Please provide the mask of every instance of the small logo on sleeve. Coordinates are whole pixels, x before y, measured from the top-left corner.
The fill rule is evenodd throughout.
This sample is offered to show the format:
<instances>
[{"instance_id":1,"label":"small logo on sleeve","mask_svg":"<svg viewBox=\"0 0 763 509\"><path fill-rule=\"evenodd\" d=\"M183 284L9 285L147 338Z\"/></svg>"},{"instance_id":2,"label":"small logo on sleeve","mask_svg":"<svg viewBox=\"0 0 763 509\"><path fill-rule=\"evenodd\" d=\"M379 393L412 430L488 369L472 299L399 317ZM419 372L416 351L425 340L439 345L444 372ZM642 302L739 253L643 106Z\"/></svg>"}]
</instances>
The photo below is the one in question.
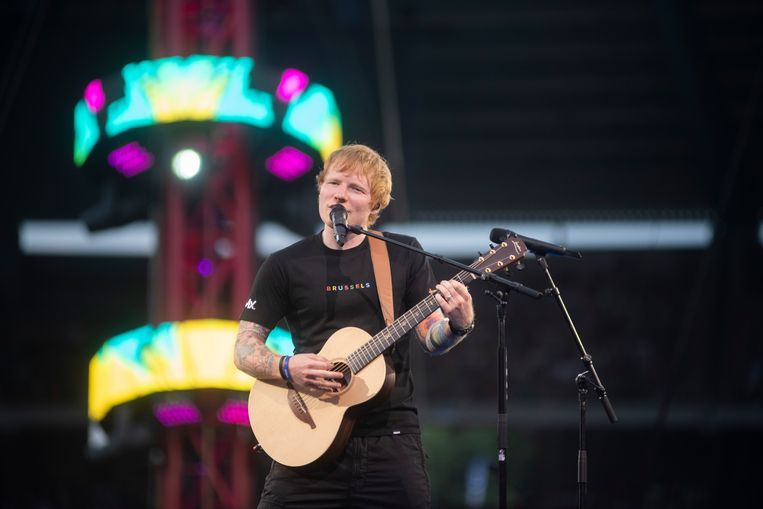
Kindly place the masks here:
<instances>
[{"instance_id":1,"label":"small logo on sleeve","mask_svg":"<svg viewBox=\"0 0 763 509\"><path fill-rule=\"evenodd\" d=\"M257 301L249 299L245 305L244 307L247 309L254 310L255 310L255 305Z\"/></svg>"}]
</instances>

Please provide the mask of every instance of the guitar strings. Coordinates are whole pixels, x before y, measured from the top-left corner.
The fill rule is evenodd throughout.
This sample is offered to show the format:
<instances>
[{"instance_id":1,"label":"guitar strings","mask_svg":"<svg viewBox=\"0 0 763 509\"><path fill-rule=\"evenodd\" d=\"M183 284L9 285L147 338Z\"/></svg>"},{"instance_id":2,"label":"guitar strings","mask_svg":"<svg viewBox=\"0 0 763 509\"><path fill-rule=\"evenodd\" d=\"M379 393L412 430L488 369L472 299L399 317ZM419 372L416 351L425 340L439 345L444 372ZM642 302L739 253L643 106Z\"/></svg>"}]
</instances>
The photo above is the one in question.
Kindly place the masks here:
<instances>
[{"instance_id":1,"label":"guitar strings","mask_svg":"<svg viewBox=\"0 0 763 509\"><path fill-rule=\"evenodd\" d=\"M294 389L301 396L306 408L308 409L315 408L315 405L321 402L328 403L319 397L306 393L299 392ZM342 368L335 370L331 371L342 373L345 377L346 376L351 373L351 369L346 363L342 363ZM333 391L331 392L325 392L320 396L335 394ZM312 405L311 402L316 402Z\"/></svg>"},{"instance_id":2,"label":"guitar strings","mask_svg":"<svg viewBox=\"0 0 763 509\"><path fill-rule=\"evenodd\" d=\"M389 326L380 332L370 340L348 356L348 360L354 367L355 361L360 360L361 365L357 372L397 341L404 334L411 330L422 321L438 307L434 294L438 292L434 292L405 313ZM461 271L451 279L463 283L468 276L475 280L477 276L466 271ZM422 312L420 308L426 308L425 315L415 321L412 326L410 320L415 314ZM469 267L474 268L485 260L478 258ZM398 331L401 321L405 321L408 327ZM393 335L388 330L394 331L398 337L392 339ZM389 344L385 344L385 340L390 340Z\"/></svg>"}]
</instances>

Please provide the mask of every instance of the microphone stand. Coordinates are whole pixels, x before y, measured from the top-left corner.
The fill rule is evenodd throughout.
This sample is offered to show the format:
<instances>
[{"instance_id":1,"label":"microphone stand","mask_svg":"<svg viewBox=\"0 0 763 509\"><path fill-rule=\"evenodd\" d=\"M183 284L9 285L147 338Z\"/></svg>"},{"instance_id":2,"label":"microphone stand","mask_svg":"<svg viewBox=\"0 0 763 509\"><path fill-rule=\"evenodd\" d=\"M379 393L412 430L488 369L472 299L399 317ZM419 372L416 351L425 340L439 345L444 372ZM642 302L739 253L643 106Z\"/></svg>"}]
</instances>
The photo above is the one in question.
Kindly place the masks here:
<instances>
[{"instance_id":1,"label":"microphone stand","mask_svg":"<svg viewBox=\"0 0 763 509\"><path fill-rule=\"evenodd\" d=\"M478 276L485 281L491 281L505 286L521 294L534 298L540 298L544 294L518 283L499 276L491 272L484 272L451 259L415 247L375 233L356 225L346 225L347 230L353 233L358 234L366 235L420 254L433 259L441 263L444 263Z\"/></svg>"},{"instance_id":2,"label":"microphone stand","mask_svg":"<svg viewBox=\"0 0 763 509\"><path fill-rule=\"evenodd\" d=\"M374 233L355 225L347 225L347 230L357 234L364 234L404 248L477 275L482 279L502 285L509 289L508 291L486 292L494 298L497 302L496 306L498 322L498 388L497 395L498 403L497 426L497 453L499 484L499 507L503 509L507 507L507 458L508 440L507 417L506 409L509 394L508 375L508 351L506 343L506 310L508 302L509 290L513 290L533 298L540 298L543 294L523 285L496 275L492 273L486 273L455 261L417 248Z\"/></svg>"},{"instance_id":3,"label":"microphone stand","mask_svg":"<svg viewBox=\"0 0 763 509\"><path fill-rule=\"evenodd\" d=\"M551 275L545 254L536 256L538 262L545 274L550 286L545 293L554 297L561 310L570 330L574 337L583 363L586 370L575 378L575 382L578 389L579 411L580 411L578 460L577 464L578 470L578 509L583 509L585 505L587 482L587 451L585 447L586 412L586 401L589 389L593 387L611 423L616 423L618 419L610 402L605 389L593 365L592 357L587 353L561 296L560 290L556 285Z\"/></svg>"},{"instance_id":4,"label":"microphone stand","mask_svg":"<svg viewBox=\"0 0 763 509\"><path fill-rule=\"evenodd\" d=\"M496 301L496 310L498 322L497 375L497 383L498 387L497 396L497 431L498 435L497 446L497 452L499 487L499 508L508 508L507 491L508 484L507 467L508 435L508 424L506 408L509 396L508 348L506 338L506 320L509 292L495 291L484 291Z\"/></svg>"}]
</instances>

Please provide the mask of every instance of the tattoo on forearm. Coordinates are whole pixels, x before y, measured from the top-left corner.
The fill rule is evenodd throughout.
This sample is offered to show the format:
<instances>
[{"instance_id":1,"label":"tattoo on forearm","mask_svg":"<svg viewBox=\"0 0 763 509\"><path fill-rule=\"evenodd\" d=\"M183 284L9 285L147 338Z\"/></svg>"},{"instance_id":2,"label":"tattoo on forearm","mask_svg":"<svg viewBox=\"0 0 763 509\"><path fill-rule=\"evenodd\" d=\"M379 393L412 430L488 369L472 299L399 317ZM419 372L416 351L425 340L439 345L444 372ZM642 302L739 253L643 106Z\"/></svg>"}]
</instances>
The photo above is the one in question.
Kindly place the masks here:
<instances>
[{"instance_id":1,"label":"tattoo on forearm","mask_svg":"<svg viewBox=\"0 0 763 509\"><path fill-rule=\"evenodd\" d=\"M434 355L440 355L447 352L460 343L465 336L458 336L452 333L447 320L444 319L439 321L431 327L430 327L426 337L426 347L429 352Z\"/></svg>"},{"instance_id":2,"label":"tattoo on forearm","mask_svg":"<svg viewBox=\"0 0 763 509\"><path fill-rule=\"evenodd\" d=\"M416 331L422 345L426 346L425 342L428 334L429 330L439 322L445 318L441 311L437 310L431 314L426 318L416 327Z\"/></svg>"},{"instance_id":3,"label":"tattoo on forearm","mask_svg":"<svg viewBox=\"0 0 763 509\"><path fill-rule=\"evenodd\" d=\"M278 377L278 372L274 373L275 355L266 347L265 343L270 329L255 323L241 320L237 336L234 353L234 360L237 367L246 373L257 378L269 378Z\"/></svg>"}]
</instances>

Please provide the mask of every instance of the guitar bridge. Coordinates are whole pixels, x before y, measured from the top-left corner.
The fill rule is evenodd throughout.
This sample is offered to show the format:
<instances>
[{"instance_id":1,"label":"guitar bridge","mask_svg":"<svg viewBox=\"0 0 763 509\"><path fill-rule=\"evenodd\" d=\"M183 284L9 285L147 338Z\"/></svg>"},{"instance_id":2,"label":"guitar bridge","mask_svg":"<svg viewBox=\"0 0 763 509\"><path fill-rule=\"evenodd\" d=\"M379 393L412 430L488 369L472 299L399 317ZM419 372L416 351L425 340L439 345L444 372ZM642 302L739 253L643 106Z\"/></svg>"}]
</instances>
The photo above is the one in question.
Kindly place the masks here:
<instances>
[{"instance_id":1,"label":"guitar bridge","mask_svg":"<svg viewBox=\"0 0 763 509\"><path fill-rule=\"evenodd\" d=\"M309 410L302 396L290 385L290 389L288 390L287 397L289 407L297 419L309 425L313 430L317 427L309 412Z\"/></svg>"}]
</instances>

